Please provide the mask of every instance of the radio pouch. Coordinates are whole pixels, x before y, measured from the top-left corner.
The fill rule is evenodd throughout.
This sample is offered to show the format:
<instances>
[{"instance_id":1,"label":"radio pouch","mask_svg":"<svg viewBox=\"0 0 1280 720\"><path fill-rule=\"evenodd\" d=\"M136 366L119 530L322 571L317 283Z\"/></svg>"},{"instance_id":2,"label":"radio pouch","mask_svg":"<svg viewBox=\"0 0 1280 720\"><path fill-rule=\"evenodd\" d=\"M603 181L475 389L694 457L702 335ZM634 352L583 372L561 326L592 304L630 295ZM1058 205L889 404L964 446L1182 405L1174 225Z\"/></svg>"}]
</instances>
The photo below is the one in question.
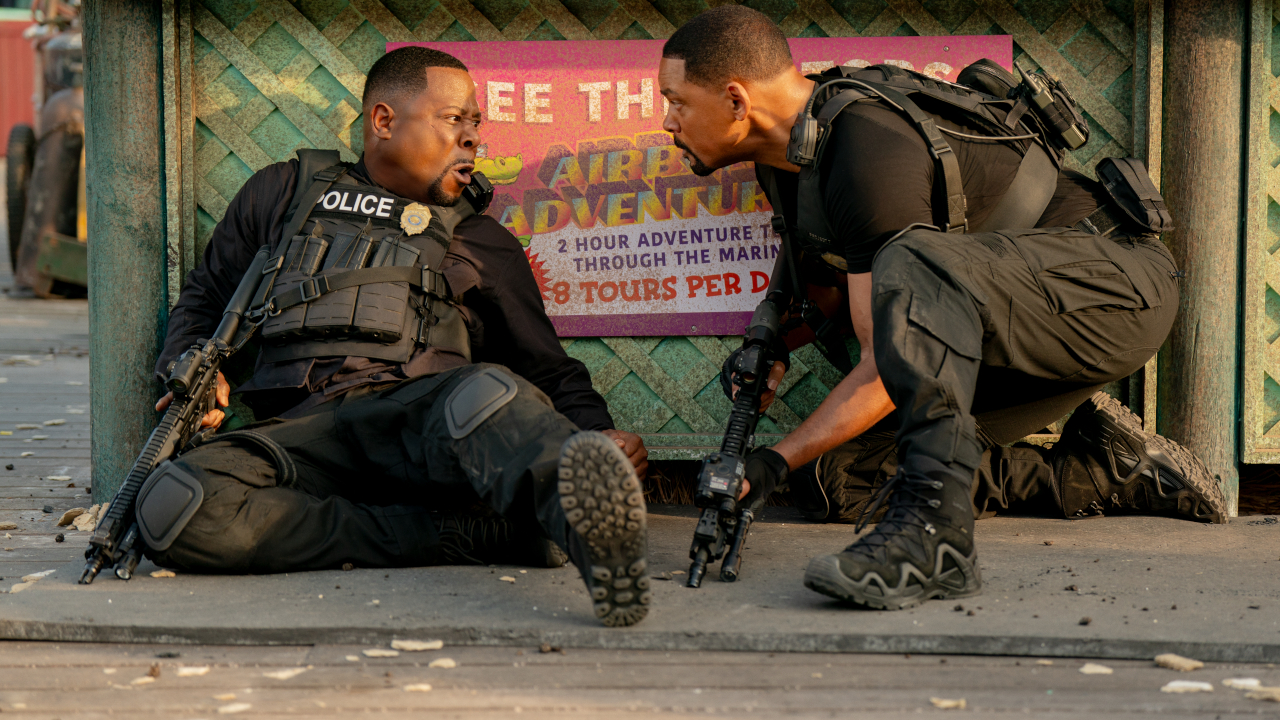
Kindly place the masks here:
<instances>
[{"instance_id":1,"label":"radio pouch","mask_svg":"<svg viewBox=\"0 0 1280 720\"><path fill-rule=\"evenodd\" d=\"M1142 161L1135 158L1106 158L1097 165L1095 174L1117 206L1142 230L1152 233L1163 233L1174 229L1173 220L1162 197L1152 181Z\"/></svg>"}]
</instances>

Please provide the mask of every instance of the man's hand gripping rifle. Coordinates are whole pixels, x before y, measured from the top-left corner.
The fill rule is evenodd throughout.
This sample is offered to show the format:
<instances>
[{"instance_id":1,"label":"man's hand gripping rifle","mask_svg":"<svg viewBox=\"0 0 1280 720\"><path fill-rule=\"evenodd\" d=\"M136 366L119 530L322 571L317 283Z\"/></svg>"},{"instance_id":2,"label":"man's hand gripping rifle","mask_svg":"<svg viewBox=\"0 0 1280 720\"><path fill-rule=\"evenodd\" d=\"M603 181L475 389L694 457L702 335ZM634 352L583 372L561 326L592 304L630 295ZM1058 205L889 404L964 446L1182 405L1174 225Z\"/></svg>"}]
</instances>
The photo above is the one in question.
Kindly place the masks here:
<instances>
[{"instance_id":1,"label":"man's hand gripping rifle","mask_svg":"<svg viewBox=\"0 0 1280 720\"><path fill-rule=\"evenodd\" d=\"M132 577L144 549L135 513L137 496L147 478L159 464L172 457L187 444L199 429L204 415L214 408L214 394L217 376L222 363L246 343L264 319L264 313L249 313L270 253L265 246L259 251L230 301L212 338L200 341L182 354L172 366L165 385L173 394L172 401L95 530L86 553L87 563L79 583L90 584L103 568L113 564L117 577L127 580Z\"/></svg>"},{"instance_id":2,"label":"man's hand gripping rifle","mask_svg":"<svg viewBox=\"0 0 1280 720\"><path fill-rule=\"evenodd\" d=\"M731 374L737 389L720 451L710 454L704 459L695 496L695 505L702 510L694 534L690 555L692 560L687 585L694 588L700 587L708 564L723 557L720 575L722 581L733 582L738 578L743 546L753 520L762 509L767 498L763 492L749 506L740 506L739 501L746 469L746 456L752 449L762 399L773 360L774 345L780 338L780 317L790 306L792 295L784 289L787 285L787 253L781 252L775 264L766 297L755 309L741 350L732 361Z\"/></svg>"}]
</instances>

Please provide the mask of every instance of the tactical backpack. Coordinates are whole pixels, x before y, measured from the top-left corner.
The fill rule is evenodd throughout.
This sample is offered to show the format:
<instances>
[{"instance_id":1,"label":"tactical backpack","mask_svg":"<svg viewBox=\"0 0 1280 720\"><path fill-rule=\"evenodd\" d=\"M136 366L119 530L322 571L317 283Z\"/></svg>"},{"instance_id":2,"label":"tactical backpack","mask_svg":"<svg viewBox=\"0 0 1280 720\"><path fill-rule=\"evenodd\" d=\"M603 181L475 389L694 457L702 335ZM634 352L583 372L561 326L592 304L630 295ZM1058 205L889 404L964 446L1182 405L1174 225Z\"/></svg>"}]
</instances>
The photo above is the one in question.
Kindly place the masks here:
<instances>
[{"instance_id":1,"label":"tactical backpack","mask_svg":"<svg viewBox=\"0 0 1280 720\"><path fill-rule=\"evenodd\" d=\"M825 211L819 168L836 118L854 103L875 102L902 114L922 136L934 162L933 224L917 223L901 230L923 227L950 233L982 232L1001 228L1034 227L1053 197L1066 152L1083 146L1089 139L1089 127L1073 97L1057 79L1043 70L1031 72L1019 67L1021 82L994 61L985 58L961 70L955 84L886 64L861 68L841 66L808 77L817 84L791 131L786 160L799 167L796 218L782 217L782 201L772 167L756 164L756 174L775 212L772 226L783 242L783 255L799 255L786 263L800 300L804 293L797 269L804 259L817 259L840 272L848 272L845 259L831 250L834 235ZM981 226L971 225L957 156L947 140L948 135L963 139L1002 142L1016 149L1023 157L1008 190ZM1139 230L1157 233L1172 229L1172 219L1140 160L1110 158L1099 164L1099 176L1112 198ZM798 314L814 331L820 351L836 367L847 374L852 366L836 324L805 299ZM935 115L981 129L981 135L960 132L938 125Z\"/></svg>"}]
</instances>

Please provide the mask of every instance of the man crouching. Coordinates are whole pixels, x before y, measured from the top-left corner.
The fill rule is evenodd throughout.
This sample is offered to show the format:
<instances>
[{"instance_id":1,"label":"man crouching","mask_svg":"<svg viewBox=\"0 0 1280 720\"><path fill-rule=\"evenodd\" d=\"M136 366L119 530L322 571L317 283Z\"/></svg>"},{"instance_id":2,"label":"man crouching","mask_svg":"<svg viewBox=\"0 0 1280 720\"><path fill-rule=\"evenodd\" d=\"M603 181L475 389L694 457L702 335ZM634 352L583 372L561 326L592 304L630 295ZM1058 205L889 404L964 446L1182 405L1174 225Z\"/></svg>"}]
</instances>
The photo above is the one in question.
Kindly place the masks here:
<instances>
[{"instance_id":1,"label":"man crouching","mask_svg":"<svg viewBox=\"0 0 1280 720\"><path fill-rule=\"evenodd\" d=\"M502 563L559 566L567 554L583 574L598 617L609 626L632 625L645 617L651 597L646 566L645 509L640 481L648 466L641 438L617 430L584 365L564 354L519 241L483 211L486 200L471 175L480 138L475 84L460 60L439 51L411 46L387 54L370 69L363 97L364 154L355 165L338 162L337 152L299 151L299 159L265 167L243 185L215 229L200 266L190 273L171 317L158 374L198 338L208 336L261 245L272 251L258 296L269 299L253 376L237 389L261 422L239 430L214 434L153 474L138 506L139 519L154 528L147 554L160 565L199 571L262 573L334 568L347 563L367 567ZM198 486L204 497L183 504L178 489ZM204 427L219 428L226 415L216 408L204 418ZM231 388L219 374L216 397L226 408Z\"/></svg>"}]
</instances>

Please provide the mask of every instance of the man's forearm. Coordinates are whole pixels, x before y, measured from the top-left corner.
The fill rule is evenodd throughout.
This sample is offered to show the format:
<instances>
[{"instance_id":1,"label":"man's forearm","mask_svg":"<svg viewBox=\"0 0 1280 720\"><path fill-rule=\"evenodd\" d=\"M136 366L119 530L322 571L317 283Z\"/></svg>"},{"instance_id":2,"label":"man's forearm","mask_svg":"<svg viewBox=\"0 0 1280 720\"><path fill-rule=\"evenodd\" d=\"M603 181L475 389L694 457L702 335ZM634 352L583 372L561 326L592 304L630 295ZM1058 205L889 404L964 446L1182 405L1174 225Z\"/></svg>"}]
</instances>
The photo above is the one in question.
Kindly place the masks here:
<instances>
[{"instance_id":1,"label":"man's forearm","mask_svg":"<svg viewBox=\"0 0 1280 720\"><path fill-rule=\"evenodd\" d=\"M873 358L867 352L853 371L840 382L814 412L795 430L772 448L786 459L790 468L794 469L866 431L895 409L884 388Z\"/></svg>"}]
</instances>

